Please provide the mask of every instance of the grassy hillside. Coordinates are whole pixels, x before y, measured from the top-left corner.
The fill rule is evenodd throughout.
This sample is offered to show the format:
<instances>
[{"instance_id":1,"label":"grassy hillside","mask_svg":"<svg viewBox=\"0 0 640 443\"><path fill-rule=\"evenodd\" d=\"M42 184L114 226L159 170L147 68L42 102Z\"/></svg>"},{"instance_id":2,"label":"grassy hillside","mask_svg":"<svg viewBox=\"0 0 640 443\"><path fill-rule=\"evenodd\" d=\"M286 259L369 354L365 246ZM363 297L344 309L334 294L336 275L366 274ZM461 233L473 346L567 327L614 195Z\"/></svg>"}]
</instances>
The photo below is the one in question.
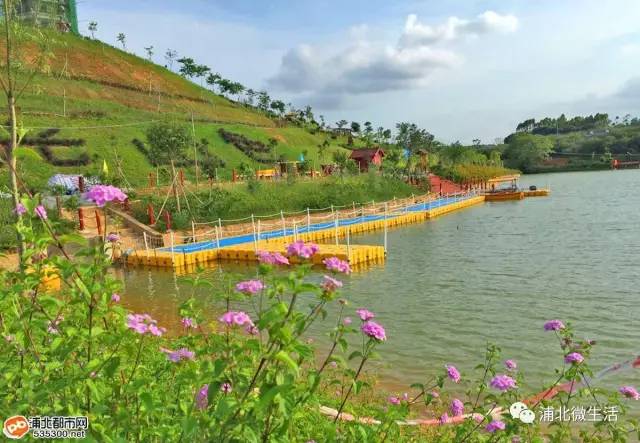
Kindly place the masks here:
<instances>
[{"instance_id":1,"label":"grassy hillside","mask_svg":"<svg viewBox=\"0 0 640 443\"><path fill-rule=\"evenodd\" d=\"M52 146L55 157L61 159L77 158L86 152L90 160L85 166L54 166L43 157L39 145L26 145L20 148L21 168L32 187L42 186L48 177L56 172L73 173L98 173L105 159L113 175L119 164L127 180L134 185L146 184L148 173L154 169L130 141L135 138L145 141L145 131L152 122L166 120L181 122L190 129L193 115L197 139L206 138L209 143L209 150L227 163L225 169L218 172L220 177L229 177L232 169L244 163L263 169L269 165L258 165L232 145L225 143L217 132L220 127L266 143L271 137L279 141L275 154L296 161L302 152L307 151L307 158L319 166L317 146L329 137L325 134L311 134L306 128L280 124L256 109L236 103L202 88L161 66L100 42L63 34L51 34L54 57L50 61L50 73L38 74L19 103L19 116L29 130L28 137L35 137L46 128L60 128L55 139L83 139L82 147ZM325 154L326 160L345 143L345 139L330 139L331 145ZM4 167L0 172L4 178L7 172ZM190 177L194 171L186 171Z\"/></svg>"}]
</instances>

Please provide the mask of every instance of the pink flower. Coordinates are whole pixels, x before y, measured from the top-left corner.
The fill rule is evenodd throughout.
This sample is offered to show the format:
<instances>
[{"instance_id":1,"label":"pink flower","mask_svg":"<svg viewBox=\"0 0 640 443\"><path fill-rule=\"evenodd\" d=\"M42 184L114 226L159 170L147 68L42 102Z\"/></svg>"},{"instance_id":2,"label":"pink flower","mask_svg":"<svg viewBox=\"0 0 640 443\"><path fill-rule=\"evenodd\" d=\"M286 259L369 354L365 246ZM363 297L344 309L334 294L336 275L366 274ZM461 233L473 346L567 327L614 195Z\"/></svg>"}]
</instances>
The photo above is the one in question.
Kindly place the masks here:
<instances>
[{"instance_id":1,"label":"pink flower","mask_svg":"<svg viewBox=\"0 0 640 443\"><path fill-rule=\"evenodd\" d=\"M485 428L488 432L493 433L499 430L504 430L505 428L505 423L499 420L492 420Z\"/></svg>"},{"instance_id":2,"label":"pink flower","mask_svg":"<svg viewBox=\"0 0 640 443\"><path fill-rule=\"evenodd\" d=\"M513 360L509 359L504 362L505 367L509 370L513 370L517 369L517 363Z\"/></svg>"},{"instance_id":3,"label":"pink flower","mask_svg":"<svg viewBox=\"0 0 640 443\"><path fill-rule=\"evenodd\" d=\"M460 416L463 414L464 410L464 406L463 402L458 399L453 399L453 400L450 407L451 412L454 417Z\"/></svg>"},{"instance_id":4,"label":"pink flower","mask_svg":"<svg viewBox=\"0 0 640 443\"><path fill-rule=\"evenodd\" d=\"M403 392L402 399L405 401L409 401L409 394L405 392L404 394Z\"/></svg>"},{"instance_id":5,"label":"pink flower","mask_svg":"<svg viewBox=\"0 0 640 443\"><path fill-rule=\"evenodd\" d=\"M127 317L127 327L133 330L138 333L143 335L148 333L157 336L161 336L167 329L157 326L157 321L153 319L147 314L129 314Z\"/></svg>"},{"instance_id":6,"label":"pink flower","mask_svg":"<svg viewBox=\"0 0 640 443\"><path fill-rule=\"evenodd\" d=\"M516 382L511 376L500 374L502 375L497 375L490 381L490 386L501 391L506 391L513 388L516 388Z\"/></svg>"},{"instance_id":7,"label":"pink flower","mask_svg":"<svg viewBox=\"0 0 640 443\"><path fill-rule=\"evenodd\" d=\"M352 319L349 317L345 317L343 320L343 324L346 326L350 325L352 323Z\"/></svg>"},{"instance_id":8,"label":"pink flower","mask_svg":"<svg viewBox=\"0 0 640 443\"><path fill-rule=\"evenodd\" d=\"M578 364L583 362L584 358L580 353L576 352L572 352L565 356L564 361L569 364Z\"/></svg>"},{"instance_id":9,"label":"pink flower","mask_svg":"<svg viewBox=\"0 0 640 443\"><path fill-rule=\"evenodd\" d=\"M258 260L262 263L272 265L288 265L290 264L288 259L278 252L258 251L257 256L258 254Z\"/></svg>"},{"instance_id":10,"label":"pink flower","mask_svg":"<svg viewBox=\"0 0 640 443\"><path fill-rule=\"evenodd\" d=\"M324 276L324 280L321 286L324 291L330 293L343 286L342 282L329 276L325 275Z\"/></svg>"},{"instance_id":11,"label":"pink flower","mask_svg":"<svg viewBox=\"0 0 640 443\"><path fill-rule=\"evenodd\" d=\"M265 287L261 280L248 280L241 282L237 283L235 287L236 291L243 293L247 295L254 295L261 291Z\"/></svg>"},{"instance_id":12,"label":"pink flower","mask_svg":"<svg viewBox=\"0 0 640 443\"><path fill-rule=\"evenodd\" d=\"M565 325L559 320L549 320L551 321L547 321L544 325L544 330L547 331L557 331L565 328Z\"/></svg>"},{"instance_id":13,"label":"pink flower","mask_svg":"<svg viewBox=\"0 0 640 443\"><path fill-rule=\"evenodd\" d=\"M231 383L225 382L221 385L220 390L225 394L229 394L231 391L232 393L232 387Z\"/></svg>"},{"instance_id":14,"label":"pink flower","mask_svg":"<svg viewBox=\"0 0 640 443\"><path fill-rule=\"evenodd\" d=\"M255 325L251 324L245 327L245 331L249 334L254 336L259 334L259 330Z\"/></svg>"},{"instance_id":15,"label":"pink flower","mask_svg":"<svg viewBox=\"0 0 640 443\"><path fill-rule=\"evenodd\" d=\"M362 324L361 329L364 334L380 342L386 340L386 334L384 328L380 325L372 321L367 321Z\"/></svg>"},{"instance_id":16,"label":"pink flower","mask_svg":"<svg viewBox=\"0 0 640 443\"><path fill-rule=\"evenodd\" d=\"M367 321L375 317L375 314L365 309L362 308L355 311L358 314L362 321Z\"/></svg>"},{"instance_id":17,"label":"pink flower","mask_svg":"<svg viewBox=\"0 0 640 443\"><path fill-rule=\"evenodd\" d=\"M440 396L439 392L434 390L434 391L431 392L431 396L434 398L439 398Z\"/></svg>"},{"instance_id":18,"label":"pink flower","mask_svg":"<svg viewBox=\"0 0 640 443\"><path fill-rule=\"evenodd\" d=\"M297 241L292 243L287 246L287 254L290 256L296 256L304 259L308 259L310 258L319 251L319 246L313 243L306 244L301 240Z\"/></svg>"},{"instance_id":19,"label":"pink flower","mask_svg":"<svg viewBox=\"0 0 640 443\"><path fill-rule=\"evenodd\" d=\"M100 207L104 206L107 202L116 201L124 202L128 198L119 188L109 185L94 185L88 192L83 195L88 200L93 201L96 205Z\"/></svg>"},{"instance_id":20,"label":"pink flower","mask_svg":"<svg viewBox=\"0 0 640 443\"><path fill-rule=\"evenodd\" d=\"M47 212L44 206L42 205L38 205L35 209L34 211L37 216L41 219L43 220L47 220L48 216L47 217Z\"/></svg>"},{"instance_id":21,"label":"pink flower","mask_svg":"<svg viewBox=\"0 0 640 443\"><path fill-rule=\"evenodd\" d=\"M119 302L121 298L119 294L115 293L113 293L111 297L111 301L115 302L113 303L117 303Z\"/></svg>"},{"instance_id":22,"label":"pink flower","mask_svg":"<svg viewBox=\"0 0 640 443\"><path fill-rule=\"evenodd\" d=\"M172 351L167 349L160 349L167 354L167 358L171 361L176 363L182 360L194 360L195 356L194 352L190 351L186 348L182 348L176 351Z\"/></svg>"},{"instance_id":23,"label":"pink flower","mask_svg":"<svg viewBox=\"0 0 640 443\"><path fill-rule=\"evenodd\" d=\"M455 366L451 365L445 365L447 372L448 377L454 382L457 383L460 381L461 377L460 373Z\"/></svg>"},{"instance_id":24,"label":"pink flower","mask_svg":"<svg viewBox=\"0 0 640 443\"><path fill-rule=\"evenodd\" d=\"M27 210L25 206L21 203L18 203L15 208L14 211L18 216L22 216L22 215L26 214Z\"/></svg>"},{"instance_id":25,"label":"pink flower","mask_svg":"<svg viewBox=\"0 0 640 443\"><path fill-rule=\"evenodd\" d=\"M350 274L351 270L349 263L336 257L331 257L329 258L324 258L323 262L328 270L341 273Z\"/></svg>"},{"instance_id":26,"label":"pink flower","mask_svg":"<svg viewBox=\"0 0 640 443\"><path fill-rule=\"evenodd\" d=\"M197 326L194 320L190 318L186 317L185 317L181 319L181 321L183 328L187 329L192 328L196 328Z\"/></svg>"},{"instance_id":27,"label":"pink flower","mask_svg":"<svg viewBox=\"0 0 640 443\"><path fill-rule=\"evenodd\" d=\"M219 318L219 321L226 324L228 326L238 325L239 326L248 325L252 325L254 324L250 318L245 312L237 311L228 311Z\"/></svg>"},{"instance_id":28,"label":"pink flower","mask_svg":"<svg viewBox=\"0 0 640 443\"><path fill-rule=\"evenodd\" d=\"M108 242L115 243L119 241L120 240L120 236L116 233L114 233L112 232L107 235L106 239Z\"/></svg>"},{"instance_id":29,"label":"pink flower","mask_svg":"<svg viewBox=\"0 0 640 443\"><path fill-rule=\"evenodd\" d=\"M337 368L337 362L335 361L331 361L329 364L330 367L334 369Z\"/></svg>"},{"instance_id":30,"label":"pink flower","mask_svg":"<svg viewBox=\"0 0 640 443\"><path fill-rule=\"evenodd\" d=\"M201 388L196 395L195 401L196 405L196 408L201 410L206 408L208 405L208 389L209 385L205 383Z\"/></svg>"},{"instance_id":31,"label":"pink flower","mask_svg":"<svg viewBox=\"0 0 640 443\"><path fill-rule=\"evenodd\" d=\"M640 400L640 394L634 387L630 386L624 386L619 389L619 392L627 398L633 399L636 400Z\"/></svg>"},{"instance_id":32,"label":"pink flower","mask_svg":"<svg viewBox=\"0 0 640 443\"><path fill-rule=\"evenodd\" d=\"M388 402L394 405L399 405L401 402L399 398L395 396L392 396L388 397Z\"/></svg>"},{"instance_id":33,"label":"pink flower","mask_svg":"<svg viewBox=\"0 0 640 443\"><path fill-rule=\"evenodd\" d=\"M439 423L442 425L447 424L449 420L449 417L447 413L446 412L442 414L439 420Z\"/></svg>"}]
</instances>

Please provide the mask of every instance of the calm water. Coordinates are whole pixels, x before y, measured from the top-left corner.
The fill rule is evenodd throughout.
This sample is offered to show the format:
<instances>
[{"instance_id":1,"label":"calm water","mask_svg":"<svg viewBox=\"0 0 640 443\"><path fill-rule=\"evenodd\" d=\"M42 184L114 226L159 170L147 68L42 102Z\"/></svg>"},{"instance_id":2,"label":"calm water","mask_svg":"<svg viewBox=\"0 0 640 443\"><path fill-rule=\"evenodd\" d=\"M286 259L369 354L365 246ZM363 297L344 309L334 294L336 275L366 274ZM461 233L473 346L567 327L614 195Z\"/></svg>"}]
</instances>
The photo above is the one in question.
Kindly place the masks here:
<instances>
[{"instance_id":1,"label":"calm water","mask_svg":"<svg viewBox=\"0 0 640 443\"><path fill-rule=\"evenodd\" d=\"M561 365L562 357L553 338L541 330L544 320L557 318L572 322L580 336L597 340L593 362L595 370L631 357L640 350L640 332L638 325L640 292L638 288L640 239L640 170L555 174L524 177L522 185L552 186L552 196L515 202L486 203L424 223L389 231L389 258L384 266L357 273L345 279L345 292L353 309L364 306L378 314L378 320L387 328L388 342L379 348L384 360L379 373L389 385L407 385L440 371L446 362L468 371L481 362L486 342L491 341L502 347L504 358L514 358L526 372L528 381L535 386L553 379L553 368ZM126 287L123 299L134 310L148 312L165 324L177 324L176 306L193 291L167 271L133 269L121 271ZM206 271L209 279L220 284L224 273L255 274L255 266L222 265ZM614 386L623 381L630 383L640 383L639 370L609 378L605 385ZM196 295L214 319L220 308L209 294L199 291ZM353 241L365 244L382 244L381 233L356 237ZM313 330L321 343L325 324Z\"/></svg>"}]
</instances>

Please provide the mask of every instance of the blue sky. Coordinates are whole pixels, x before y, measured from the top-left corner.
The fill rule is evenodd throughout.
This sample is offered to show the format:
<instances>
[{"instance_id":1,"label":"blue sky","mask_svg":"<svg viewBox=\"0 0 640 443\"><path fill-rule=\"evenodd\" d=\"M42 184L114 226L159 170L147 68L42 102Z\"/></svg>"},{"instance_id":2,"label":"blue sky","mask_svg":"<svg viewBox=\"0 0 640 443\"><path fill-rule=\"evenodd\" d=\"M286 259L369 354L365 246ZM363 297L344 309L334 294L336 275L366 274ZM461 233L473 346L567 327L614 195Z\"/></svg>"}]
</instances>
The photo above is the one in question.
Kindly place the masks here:
<instances>
[{"instance_id":1,"label":"blue sky","mask_svg":"<svg viewBox=\"0 0 640 443\"><path fill-rule=\"evenodd\" d=\"M267 89L271 95L300 107L308 103L330 123L342 119L373 122L374 126L393 127L398 121L412 121L434 133L440 140L469 142L476 137L488 143L508 134L520 121L532 117L608 112L612 115L640 114L640 4L637 0L560 0L466 0L417 1L401 0L308 1L304 0L166 1L162 0L110 1L79 0L78 9L81 30L92 20L98 21L98 38L114 44L117 33L126 33L128 49L142 55L144 46L155 46L155 62L164 63L162 55L168 47L189 56L228 77L255 89Z\"/></svg>"}]
</instances>

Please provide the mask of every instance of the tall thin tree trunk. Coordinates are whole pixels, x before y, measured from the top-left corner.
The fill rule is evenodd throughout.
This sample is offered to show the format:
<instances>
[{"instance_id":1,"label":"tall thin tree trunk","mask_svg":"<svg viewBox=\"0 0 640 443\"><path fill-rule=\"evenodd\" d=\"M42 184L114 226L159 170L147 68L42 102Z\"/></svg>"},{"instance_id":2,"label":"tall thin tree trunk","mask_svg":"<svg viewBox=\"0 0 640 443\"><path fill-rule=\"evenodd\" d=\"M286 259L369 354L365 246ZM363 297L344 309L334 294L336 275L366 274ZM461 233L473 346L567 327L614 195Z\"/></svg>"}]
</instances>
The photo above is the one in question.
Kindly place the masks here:
<instances>
[{"instance_id":1,"label":"tall thin tree trunk","mask_svg":"<svg viewBox=\"0 0 640 443\"><path fill-rule=\"evenodd\" d=\"M10 182L10 186L13 202L13 207L17 208L20 200L18 187L17 170L17 162L15 152L18 144L17 133L17 124L15 98L11 92L7 97L10 122L10 133L9 144L7 148L7 160L9 168ZM20 232L17 232L18 252L21 263L24 249L24 241ZM22 217L21 216L18 212L18 217Z\"/></svg>"}]
</instances>

